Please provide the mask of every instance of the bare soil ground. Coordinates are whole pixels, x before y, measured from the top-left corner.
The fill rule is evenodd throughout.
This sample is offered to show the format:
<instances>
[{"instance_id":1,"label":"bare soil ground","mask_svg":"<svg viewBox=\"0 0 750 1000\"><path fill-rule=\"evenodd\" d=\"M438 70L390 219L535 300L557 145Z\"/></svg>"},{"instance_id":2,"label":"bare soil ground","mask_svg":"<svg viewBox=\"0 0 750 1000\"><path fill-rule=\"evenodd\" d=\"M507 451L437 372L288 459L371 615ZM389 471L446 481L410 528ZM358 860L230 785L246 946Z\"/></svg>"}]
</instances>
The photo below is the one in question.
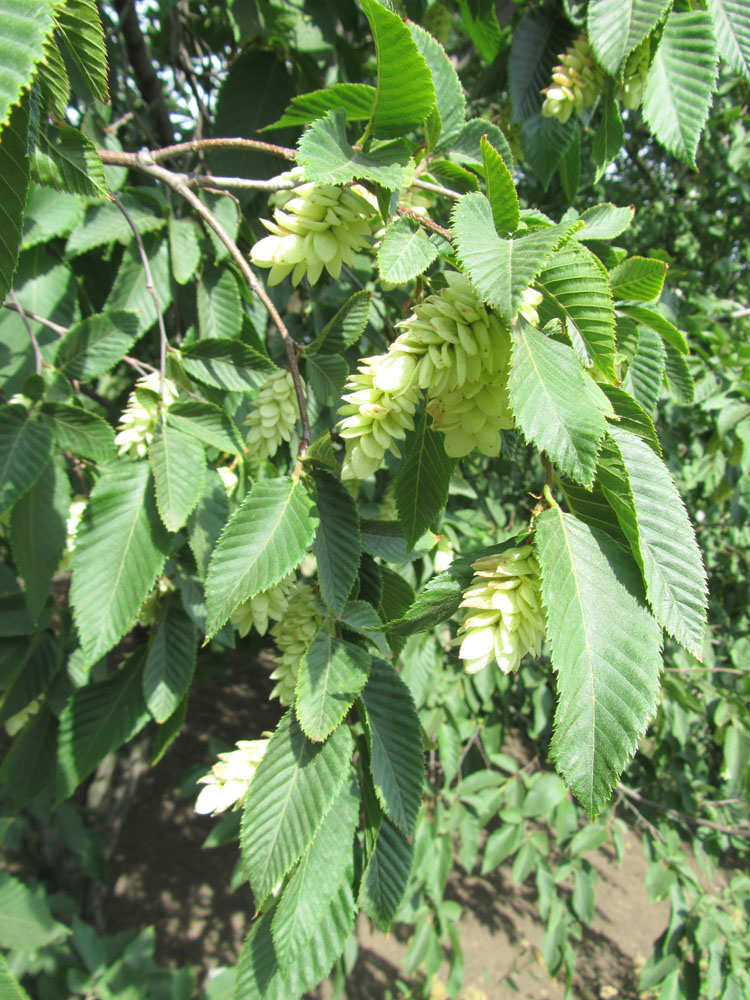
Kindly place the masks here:
<instances>
[{"instance_id":1,"label":"bare soil ground","mask_svg":"<svg viewBox=\"0 0 750 1000\"><path fill-rule=\"evenodd\" d=\"M275 725L279 706L267 702L269 685L266 670L253 662L243 678L235 669L232 679L214 679L209 687L194 685L185 730L157 767L144 772L118 831L111 858L109 886L100 904L101 923L108 933L152 924L156 928L158 961L167 965L191 965L205 969L235 963L252 917L251 893L245 883L232 893L228 887L238 857L236 844L209 849L201 848L215 821L193 813L194 799L181 791L190 772L207 770L213 760L208 745L211 736L232 744L239 739L255 738ZM564 988L549 977L538 952L544 928L536 914L534 880L519 889L514 887L505 866L491 876L456 878L451 890L465 908L460 927L466 963L462 1000L562 1000ZM605 848L589 856L599 875L596 916L577 946L578 968L574 995L582 1000L637 1000L636 969L650 953L652 943L666 925L666 908L648 902L643 885L646 868L638 836L634 831L621 867ZM406 950L406 937L398 927L387 937L359 921L360 954L346 988L346 1000L383 1000L398 996L399 960ZM441 998L441 983L435 984L434 1000ZM324 986L317 994L324 999L330 993Z\"/></svg>"}]
</instances>

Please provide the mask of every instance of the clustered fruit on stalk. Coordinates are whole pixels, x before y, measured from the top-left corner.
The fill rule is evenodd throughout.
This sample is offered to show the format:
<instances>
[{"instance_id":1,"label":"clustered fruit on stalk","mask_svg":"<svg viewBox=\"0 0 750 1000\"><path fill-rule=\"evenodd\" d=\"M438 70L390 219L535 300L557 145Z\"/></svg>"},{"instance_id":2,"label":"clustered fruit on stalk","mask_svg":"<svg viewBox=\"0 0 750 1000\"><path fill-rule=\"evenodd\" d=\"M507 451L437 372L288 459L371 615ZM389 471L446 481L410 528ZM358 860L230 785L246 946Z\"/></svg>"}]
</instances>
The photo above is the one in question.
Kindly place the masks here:
<instances>
[{"instance_id":1,"label":"clustered fruit on stalk","mask_svg":"<svg viewBox=\"0 0 750 1000\"><path fill-rule=\"evenodd\" d=\"M596 61L585 34L582 34L560 57L560 64L553 68L551 85L542 91L546 98L541 110L544 116L556 118L561 124L565 123L574 111L580 112L594 104L604 87L606 77Z\"/></svg>"},{"instance_id":2,"label":"clustered fruit on stalk","mask_svg":"<svg viewBox=\"0 0 750 1000\"><path fill-rule=\"evenodd\" d=\"M424 392L433 428L442 434L445 451L450 457L463 457L476 448L486 456L498 456L501 445L500 431L514 427L507 391L511 336L502 321L479 299L467 277L451 271L442 274L448 285L416 306L412 315L398 325L402 332L390 346L387 354L365 358L346 384L338 434L347 442L342 479L365 479L381 467L387 450L400 457L397 443L414 427L414 414ZM525 294L522 312L532 321L538 321L536 307L542 299L540 293L530 288Z\"/></svg>"},{"instance_id":3,"label":"clustered fruit on stalk","mask_svg":"<svg viewBox=\"0 0 750 1000\"><path fill-rule=\"evenodd\" d=\"M246 636L253 627L260 636L264 636L269 627L270 620L278 621L283 618L287 610L290 595L294 588L295 580L294 574L290 573L274 586L248 599L237 607L231 616L230 623L236 627L241 637Z\"/></svg>"},{"instance_id":4,"label":"clustered fruit on stalk","mask_svg":"<svg viewBox=\"0 0 750 1000\"><path fill-rule=\"evenodd\" d=\"M460 627L456 642L460 642L459 655L469 673L479 672L494 661L505 674L517 670L523 656L530 652L538 657L544 635L544 616L541 603L539 567L530 543L493 555L487 556L472 564L475 574L470 586L464 591L460 607L471 609Z\"/></svg>"},{"instance_id":5,"label":"clustered fruit on stalk","mask_svg":"<svg viewBox=\"0 0 750 1000\"><path fill-rule=\"evenodd\" d=\"M574 110L579 113L595 104L604 89L607 77L597 62L584 32L560 57L560 64L553 68L551 85L541 91L546 96L541 111L544 116L555 118L562 124L567 122ZM640 106L648 72L650 59L650 41L647 37L633 51L626 62L619 91L619 95L626 109L635 110Z\"/></svg>"},{"instance_id":6,"label":"clustered fruit on stalk","mask_svg":"<svg viewBox=\"0 0 750 1000\"><path fill-rule=\"evenodd\" d=\"M177 399L179 391L175 383L168 379L163 379L163 394L160 399L161 380L158 372L153 372L138 379L121 416L114 442L118 447L118 456L128 455L135 460L145 458L159 419L160 405L167 409Z\"/></svg>"},{"instance_id":7,"label":"clustered fruit on stalk","mask_svg":"<svg viewBox=\"0 0 750 1000\"><path fill-rule=\"evenodd\" d=\"M270 677L277 682L269 697L278 697L282 705L287 706L294 702L296 685L299 667L322 624L322 617L318 608L315 590L310 586L300 581L289 599L284 615L271 631L281 655L276 661L276 666Z\"/></svg>"},{"instance_id":8,"label":"clustered fruit on stalk","mask_svg":"<svg viewBox=\"0 0 750 1000\"><path fill-rule=\"evenodd\" d=\"M273 457L283 441L289 441L296 425L298 410L294 384L290 371L280 369L269 377L263 385L254 401L253 408L245 422L249 429L245 441L253 454L265 459Z\"/></svg>"},{"instance_id":9,"label":"clustered fruit on stalk","mask_svg":"<svg viewBox=\"0 0 750 1000\"><path fill-rule=\"evenodd\" d=\"M262 224L273 234L255 243L250 257L257 266L270 268L269 285L278 284L289 274L295 287L306 273L311 284L317 282L325 268L334 279L338 279L342 264L354 264L354 253L363 248L370 233L369 220L377 210L366 190L360 186L351 187L319 184L308 182L274 193L269 200L274 206L273 221L261 219ZM280 176L292 180L302 179L302 168L296 168Z\"/></svg>"},{"instance_id":10,"label":"clustered fruit on stalk","mask_svg":"<svg viewBox=\"0 0 750 1000\"><path fill-rule=\"evenodd\" d=\"M230 807L235 807L244 800L255 772L266 751L269 741L268 737L256 740L236 742L237 749L230 752L219 754L219 760L206 775L198 779L198 783L206 786L200 791L194 807L197 813L203 815L218 815Z\"/></svg>"}]
</instances>

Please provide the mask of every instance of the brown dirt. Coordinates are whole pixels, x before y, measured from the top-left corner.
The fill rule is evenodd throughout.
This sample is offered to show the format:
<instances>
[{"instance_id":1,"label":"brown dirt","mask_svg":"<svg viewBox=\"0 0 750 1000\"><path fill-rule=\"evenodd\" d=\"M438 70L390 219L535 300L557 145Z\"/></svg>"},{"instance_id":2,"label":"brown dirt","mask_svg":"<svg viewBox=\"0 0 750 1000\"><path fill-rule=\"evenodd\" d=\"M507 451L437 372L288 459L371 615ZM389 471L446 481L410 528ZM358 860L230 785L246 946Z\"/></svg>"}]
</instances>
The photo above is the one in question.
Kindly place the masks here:
<instances>
[{"instance_id":1,"label":"brown dirt","mask_svg":"<svg viewBox=\"0 0 750 1000\"><path fill-rule=\"evenodd\" d=\"M192 775L204 773L212 762L210 736L231 745L238 739L255 738L276 724L279 706L268 704L268 673L256 663L247 666L244 680L214 678L209 686L193 685L186 727L177 742L155 769L144 771L113 845L108 888L99 908L100 923L108 933L152 924L156 930L158 962L173 966L189 964L205 969L235 963L252 916L252 898L246 883L232 893L228 887L238 858L236 843L208 850L201 846L215 822L193 813L194 798L181 791ZM451 889L465 907L460 926L465 957L464 1000L562 1000L564 989L546 973L539 950L544 928L536 914L534 882L518 889L512 884L508 865L488 877L457 877ZM599 874L595 920L576 947L578 966L574 995L581 1000L637 999L635 970L651 952L652 943L667 924L666 906L649 904L644 891L645 863L637 834L633 832L621 867L605 848L587 856ZM398 963L407 948L398 927L387 937L371 929L363 918L359 923L360 953L345 994L347 1000L380 1000L399 995L395 984L402 976ZM441 983L436 984L433 997L441 999ZM318 993L323 999L331 994L324 986Z\"/></svg>"}]
</instances>

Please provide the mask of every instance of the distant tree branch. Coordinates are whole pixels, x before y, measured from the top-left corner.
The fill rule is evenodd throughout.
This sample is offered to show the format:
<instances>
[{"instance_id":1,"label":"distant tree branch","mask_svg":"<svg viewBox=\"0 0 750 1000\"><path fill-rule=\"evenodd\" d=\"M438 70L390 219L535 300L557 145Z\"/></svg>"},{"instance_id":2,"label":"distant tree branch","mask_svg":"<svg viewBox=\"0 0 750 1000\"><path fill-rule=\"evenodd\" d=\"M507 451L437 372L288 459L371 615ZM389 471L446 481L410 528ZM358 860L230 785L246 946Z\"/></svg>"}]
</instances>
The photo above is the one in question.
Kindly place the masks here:
<instances>
[{"instance_id":1,"label":"distant tree branch","mask_svg":"<svg viewBox=\"0 0 750 1000\"><path fill-rule=\"evenodd\" d=\"M729 836L746 837L750 834L750 824L742 824L737 827L731 827L705 819L693 817L648 798L620 783L617 787L618 792L626 798L646 807L655 809L666 814L671 818L685 823L694 827L706 827Z\"/></svg>"},{"instance_id":2,"label":"distant tree branch","mask_svg":"<svg viewBox=\"0 0 750 1000\"><path fill-rule=\"evenodd\" d=\"M114 0L114 6L117 11L129 61L142 97L153 118L159 142L166 146L174 143L175 138L161 82L155 70L147 45L140 28L134 0Z\"/></svg>"},{"instance_id":3,"label":"distant tree branch","mask_svg":"<svg viewBox=\"0 0 750 1000\"><path fill-rule=\"evenodd\" d=\"M31 342L35 360L35 371L37 375L41 374L42 365L43 361L40 349L33 330L29 322L29 318L18 301L13 289L9 289L9 294L13 307L19 314L26 329Z\"/></svg>"}]
</instances>

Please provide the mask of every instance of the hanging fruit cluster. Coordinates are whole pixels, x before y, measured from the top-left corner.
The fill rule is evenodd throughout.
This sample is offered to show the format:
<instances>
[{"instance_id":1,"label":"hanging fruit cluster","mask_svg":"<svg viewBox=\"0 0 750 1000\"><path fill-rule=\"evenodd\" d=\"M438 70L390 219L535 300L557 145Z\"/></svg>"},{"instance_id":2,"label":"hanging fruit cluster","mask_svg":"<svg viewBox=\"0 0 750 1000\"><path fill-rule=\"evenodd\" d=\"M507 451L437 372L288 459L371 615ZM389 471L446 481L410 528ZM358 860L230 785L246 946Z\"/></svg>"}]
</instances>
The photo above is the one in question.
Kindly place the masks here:
<instances>
[{"instance_id":1,"label":"hanging fruit cluster","mask_svg":"<svg viewBox=\"0 0 750 1000\"><path fill-rule=\"evenodd\" d=\"M566 122L574 111L581 112L587 107L593 106L604 88L606 76L597 63L586 36L582 34L560 57L560 64L553 68L551 85L541 92L546 95L541 111L544 116L555 118L562 124Z\"/></svg>"}]
</instances>

